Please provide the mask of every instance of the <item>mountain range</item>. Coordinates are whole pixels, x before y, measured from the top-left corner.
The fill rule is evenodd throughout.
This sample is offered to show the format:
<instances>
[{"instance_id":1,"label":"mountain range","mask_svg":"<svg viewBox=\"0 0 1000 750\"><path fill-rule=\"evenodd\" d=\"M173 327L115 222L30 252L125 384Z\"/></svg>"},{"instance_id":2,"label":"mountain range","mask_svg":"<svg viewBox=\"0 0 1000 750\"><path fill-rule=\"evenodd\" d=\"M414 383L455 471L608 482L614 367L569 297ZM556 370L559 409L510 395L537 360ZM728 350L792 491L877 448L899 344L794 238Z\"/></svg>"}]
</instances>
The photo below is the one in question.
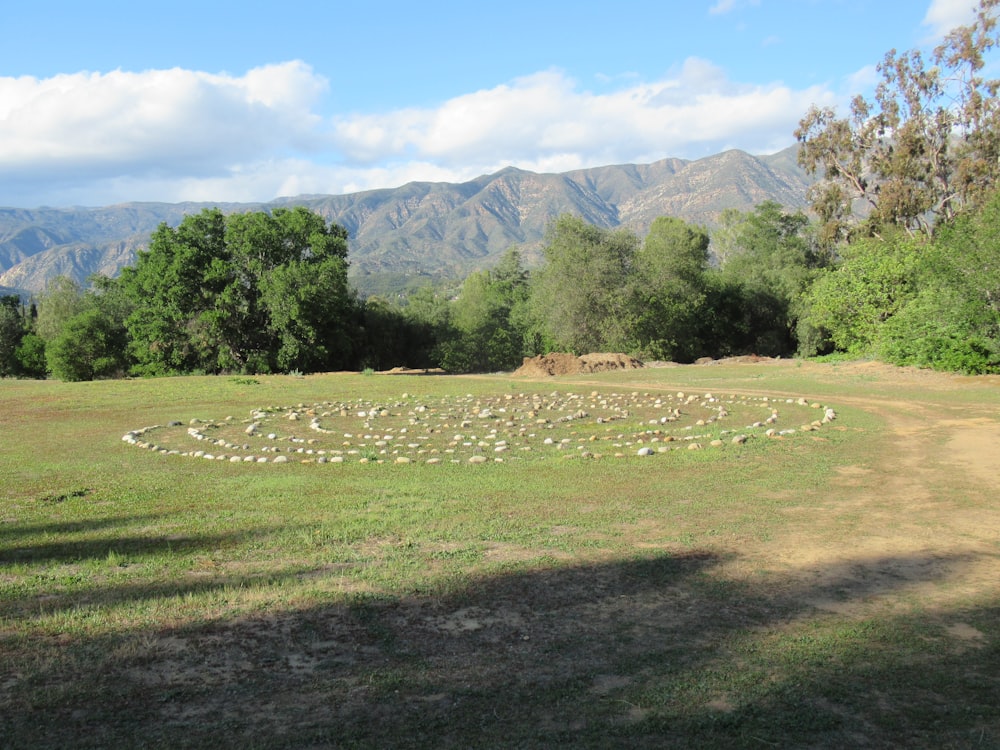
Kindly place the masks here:
<instances>
[{"instance_id":1,"label":"mountain range","mask_svg":"<svg viewBox=\"0 0 1000 750\"><path fill-rule=\"evenodd\" d=\"M792 211L806 207L810 177L797 165L795 147L770 155L757 157L735 149L697 160L666 159L647 165L625 164L548 175L510 168L463 183L413 182L400 187L337 195L306 195L260 203L129 203L97 208L0 208L0 293L39 293L54 276L65 275L83 283L94 273L112 276L133 261L159 223L178 224L185 215L216 206L225 212L268 210L281 206L303 205L349 230L351 280L362 293L388 293L427 277L460 278L475 270L491 267L503 252L517 245L529 266L537 261L547 225L560 214L572 212L592 224L607 228L626 227L643 236L655 218L666 215L711 227L727 207L747 211L766 200L774 200Z\"/></svg>"}]
</instances>

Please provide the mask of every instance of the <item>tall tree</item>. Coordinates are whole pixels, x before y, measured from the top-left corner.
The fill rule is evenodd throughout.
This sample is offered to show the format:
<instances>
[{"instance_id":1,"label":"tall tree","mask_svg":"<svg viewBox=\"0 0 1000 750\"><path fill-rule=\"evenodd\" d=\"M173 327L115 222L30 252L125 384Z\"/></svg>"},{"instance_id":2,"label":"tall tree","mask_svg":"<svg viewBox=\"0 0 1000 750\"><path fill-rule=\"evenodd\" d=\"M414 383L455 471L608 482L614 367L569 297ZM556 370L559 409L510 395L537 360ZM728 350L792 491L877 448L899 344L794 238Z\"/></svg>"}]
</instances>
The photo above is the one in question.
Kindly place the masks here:
<instances>
[{"instance_id":1,"label":"tall tree","mask_svg":"<svg viewBox=\"0 0 1000 750\"><path fill-rule=\"evenodd\" d=\"M580 218L567 214L559 217L548 227L544 250L545 266L533 276L531 300L533 307L553 346L579 354L604 350L627 351L634 347L634 316L629 301L628 287L640 239L627 230L608 230L588 224Z\"/></svg>"},{"instance_id":2,"label":"tall tree","mask_svg":"<svg viewBox=\"0 0 1000 750\"><path fill-rule=\"evenodd\" d=\"M451 335L443 346L442 367L452 371L492 371L509 369L520 363L524 350L525 332L518 317L528 297L528 275L521 264L519 252L510 249L494 269L473 274L466 278L458 298L452 303L450 313Z\"/></svg>"},{"instance_id":3,"label":"tall tree","mask_svg":"<svg viewBox=\"0 0 1000 750\"><path fill-rule=\"evenodd\" d=\"M855 96L848 117L838 117L831 108L812 108L801 121L795 135L800 143L799 162L804 168L823 177L812 193L812 204L823 225L823 234L830 243L843 239L858 222L853 210L857 201L866 205L865 231L873 232L886 225L900 226L909 232L932 236L936 222L952 218L962 207L980 205L1000 174L1000 80L984 78L986 56L997 44L997 10L1000 0L979 0L975 23L953 30L934 51L929 65L918 49L902 53L891 50L877 68L882 78L872 100Z\"/></svg>"},{"instance_id":4,"label":"tall tree","mask_svg":"<svg viewBox=\"0 0 1000 750\"><path fill-rule=\"evenodd\" d=\"M17 374L19 369L16 354L17 350L26 332L25 321L20 298L16 295L0 296L0 377L6 377Z\"/></svg>"},{"instance_id":5,"label":"tall tree","mask_svg":"<svg viewBox=\"0 0 1000 750\"><path fill-rule=\"evenodd\" d=\"M731 246L713 287L716 331L713 338L729 342L731 351L752 351L759 354L782 355L795 351L795 331L799 312L798 301L815 274L815 269L826 261L824 255L816 253L812 243L808 218L800 212L788 213L775 201L766 201L737 221L731 217ZM726 310L726 315L718 316L719 310Z\"/></svg>"},{"instance_id":6,"label":"tall tree","mask_svg":"<svg viewBox=\"0 0 1000 750\"><path fill-rule=\"evenodd\" d=\"M658 359L689 361L703 354L700 327L705 299L709 238L707 231L672 217L659 217L654 221L640 250L636 255L633 288L637 330L641 348L646 355Z\"/></svg>"},{"instance_id":7,"label":"tall tree","mask_svg":"<svg viewBox=\"0 0 1000 750\"><path fill-rule=\"evenodd\" d=\"M71 318L84 311L87 305L84 296L84 290L78 283L66 276L58 276L48 282L37 303L37 317L35 325L37 334L47 342L53 340L60 335L65 325Z\"/></svg>"},{"instance_id":8,"label":"tall tree","mask_svg":"<svg viewBox=\"0 0 1000 750\"><path fill-rule=\"evenodd\" d=\"M878 237L859 239L844 248L842 260L836 268L827 270L817 277L805 296L803 314L799 326L800 352L808 356L827 351L831 348L858 356L871 355L875 351L884 323L897 313L915 293L918 257L926 243L906 236L898 229Z\"/></svg>"},{"instance_id":9,"label":"tall tree","mask_svg":"<svg viewBox=\"0 0 1000 750\"><path fill-rule=\"evenodd\" d=\"M225 216L216 208L186 217L176 229L162 224L154 233L149 250L140 254L135 266L122 272L122 286L135 308L127 320L137 371L150 374L197 371L215 372L228 370L254 372L295 369L314 370L330 366L345 367L351 353L350 316L356 308L347 281L347 231L300 206L296 208Z\"/></svg>"},{"instance_id":10,"label":"tall tree","mask_svg":"<svg viewBox=\"0 0 1000 750\"><path fill-rule=\"evenodd\" d=\"M975 373L1000 373L1000 242L1000 191L996 191L991 199L976 210L965 212L954 221L941 228L932 244L920 254L915 269L915 292L882 327L877 344L878 355L893 363Z\"/></svg>"}]
</instances>

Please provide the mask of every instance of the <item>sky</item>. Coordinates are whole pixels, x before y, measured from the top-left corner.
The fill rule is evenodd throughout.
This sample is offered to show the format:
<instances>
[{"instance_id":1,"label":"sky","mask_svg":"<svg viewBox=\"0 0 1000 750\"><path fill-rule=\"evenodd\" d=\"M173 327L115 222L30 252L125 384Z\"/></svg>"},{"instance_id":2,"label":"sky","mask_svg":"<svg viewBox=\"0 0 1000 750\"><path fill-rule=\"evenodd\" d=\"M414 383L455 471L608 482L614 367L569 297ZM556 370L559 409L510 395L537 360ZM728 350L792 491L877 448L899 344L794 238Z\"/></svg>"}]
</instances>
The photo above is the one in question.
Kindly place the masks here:
<instances>
[{"instance_id":1,"label":"sky","mask_svg":"<svg viewBox=\"0 0 1000 750\"><path fill-rule=\"evenodd\" d=\"M609 164L648 163L668 157L696 159L732 148L765 155L795 144L793 131L811 105L833 106L844 112L852 95L869 92L876 79L875 66L890 49L932 48L950 28L971 21L975 0L509 0L489 3L446 0L348 2L344 0L173 0L58 2L8 3L0 21L0 207L99 206L135 201L266 201L283 196L348 193L397 186L416 180L461 182L511 166L538 172L560 172Z\"/></svg>"}]
</instances>

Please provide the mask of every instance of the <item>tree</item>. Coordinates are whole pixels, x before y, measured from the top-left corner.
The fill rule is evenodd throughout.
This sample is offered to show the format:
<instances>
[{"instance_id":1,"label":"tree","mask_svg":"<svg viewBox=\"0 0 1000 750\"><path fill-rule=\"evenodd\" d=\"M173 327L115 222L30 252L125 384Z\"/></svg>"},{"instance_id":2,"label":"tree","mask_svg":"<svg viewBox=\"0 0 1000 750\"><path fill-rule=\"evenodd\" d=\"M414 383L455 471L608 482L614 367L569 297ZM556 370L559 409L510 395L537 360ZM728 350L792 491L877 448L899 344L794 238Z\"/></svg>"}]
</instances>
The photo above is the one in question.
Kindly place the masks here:
<instances>
[{"instance_id":1,"label":"tree","mask_svg":"<svg viewBox=\"0 0 1000 750\"><path fill-rule=\"evenodd\" d=\"M572 215L561 215L549 226L543 251L546 263L533 277L531 296L532 307L553 347L580 354L597 351L628 351L634 348L634 319L628 292L633 263L639 244L638 238L626 229L608 230L593 226Z\"/></svg>"},{"instance_id":2,"label":"tree","mask_svg":"<svg viewBox=\"0 0 1000 750\"><path fill-rule=\"evenodd\" d=\"M1000 175L1000 80L983 78L986 54L998 44L996 11L1000 0L980 0L974 24L953 30L934 51L929 66L917 49L900 54L892 49L877 67L882 79L871 102L860 95L853 100L849 117L839 118L831 108L811 108L795 133L800 144L799 163L811 173L819 172L823 180L814 188L811 205L821 220L822 235L829 244L843 239L859 222L853 211L856 201L865 204L867 216L863 233L876 232L887 226L899 226L909 232L932 236L937 222L949 220L964 208L981 204Z\"/></svg>"},{"instance_id":3,"label":"tree","mask_svg":"<svg viewBox=\"0 0 1000 750\"><path fill-rule=\"evenodd\" d=\"M916 293L918 259L925 242L905 236L898 230L879 237L859 240L844 248L844 259L839 266L825 272L816 279L804 298L804 312L800 325L800 353L808 355L827 351L831 348L858 356L870 355L876 352L884 323L895 315Z\"/></svg>"},{"instance_id":4,"label":"tree","mask_svg":"<svg viewBox=\"0 0 1000 750\"><path fill-rule=\"evenodd\" d=\"M783 355L795 351L795 331L800 310L799 301L817 271L827 260L822 253L817 253L811 241L809 220L802 212L788 213L775 201L766 201L738 220L730 215L729 240L725 261L713 283L713 305L716 310L726 310L726 315L714 319L715 334L712 338L716 347L723 343L729 351L748 351L768 355Z\"/></svg>"},{"instance_id":5,"label":"tree","mask_svg":"<svg viewBox=\"0 0 1000 750\"><path fill-rule=\"evenodd\" d=\"M339 257L326 257L317 254L289 261L268 271L260 280L260 304L269 325L268 333L271 358L276 369L286 372L292 370L311 371L348 368L353 359L356 304L347 282L346 263Z\"/></svg>"},{"instance_id":6,"label":"tree","mask_svg":"<svg viewBox=\"0 0 1000 750\"><path fill-rule=\"evenodd\" d=\"M45 342L50 342L60 335L66 323L85 309L87 304L84 298L84 290L77 282L66 276L59 276L49 281L37 304L37 319L35 325L36 332Z\"/></svg>"},{"instance_id":7,"label":"tree","mask_svg":"<svg viewBox=\"0 0 1000 750\"><path fill-rule=\"evenodd\" d=\"M224 216L217 208L186 217L176 229L162 224L154 233L148 250L140 253L135 266L122 272L122 285L126 298L134 307L127 321L137 372L145 374L202 371L210 372L229 371L261 372L296 369L311 370L345 366L352 355L355 301L347 282L347 231L302 207Z\"/></svg>"},{"instance_id":8,"label":"tree","mask_svg":"<svg viewBox=\"0 0 1000 750\"><path fill-rule=\"evenodd\" d=\"M225 217L219 209L205 209L199 214L187 216L176 229L163 223L152 233L149 249L139 252L135 266L123 269L120 279L125 296L135 306L127 320L130 353L134 359L136 372L145 376L200 371L217 372L219 365L218 348L221 344L220 319L215 310L217 297L223 292L229 280L228 255L225 240Z\"/></svg>"},{"instance_id":9,"label":"tree","mask_svg":"<svg viewBox=\"0 0 1000 750\"><path fill-rule=\"evenodd\" d=\"M672 217L659 217L653 223L640 251L635 256L633 290L637 322L637 333L642 351L648 356L658 359L692 361L703 353L700 328L704 310L709 241L708 231Z\"/></svg>"},{"instance_id":10,"label":"tree","mask_svg":"<svg viewBox=\"0 0 1000 750\"><path fill-rule=\"evenodd\" d=\"M990 200L974 211L967 211L940 229L932 245L919 254L914 269L914 293L881 328L877 344L878 354L889 362L973 373L1000 372L1000 244L996 241L1000 233L1000 192L995 192Z\"/></svg>"},{"instance_id":11,"label":"tree","mask_svg":"<svg viewBox=\"0 0 1000 750\"><path fill-rule=\"evenodd\" d=\"M123 360L122 355L125 349L124 331L99 309L95 306L87 309L67 321L59 335L46 345L46 355L49 369L56 378L66 381L83 381L97 378L117 376L122 373Z\"/></svg>"},{"instance_id":12,"label":"tree","mask_svg":"<svg viewBox=\"0 0 1000 750\"><path fill-rule=\"evenodd\" d=\"M493 371L509 369L519 364L523 356L525 335L523 309L528 297L528 275L521 265L520 254L515 250L509 250L494 269L473 274L466 278L458 298L452 303L450 312L451 334L442 347L442 366L449 371Z\"/></svg>"},{"instance_id":13,"label":"tree","mask_svg":"<svg viewBox=\"0 0 1000 750\"><path fill-rule=\"evenodd\" d=\"M26 332L24 318L20 298L15 295L0 296L0 377L7 377L18 374L19 368L16 352Z\"/></svg>"}]
</instances>

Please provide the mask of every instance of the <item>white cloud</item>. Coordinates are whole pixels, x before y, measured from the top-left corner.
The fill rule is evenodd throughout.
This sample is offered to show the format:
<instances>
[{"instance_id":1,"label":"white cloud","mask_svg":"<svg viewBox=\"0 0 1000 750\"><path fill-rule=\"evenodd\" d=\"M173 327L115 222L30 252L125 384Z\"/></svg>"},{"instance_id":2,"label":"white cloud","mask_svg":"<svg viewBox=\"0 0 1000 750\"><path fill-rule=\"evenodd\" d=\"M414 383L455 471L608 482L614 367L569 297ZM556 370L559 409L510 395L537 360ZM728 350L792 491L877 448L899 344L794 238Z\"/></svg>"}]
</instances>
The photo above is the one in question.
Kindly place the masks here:
<instances>
[{"instance_id":1,"label":"white cloud","mask_svg":"<svg viewBox=\"0 0 1000 750\"><path fill-rule=\"evenodd\" d=\"M0 77L0 179L5 183L71 183L78 180L148 178L155 180L219 176L230 170L232 164L285 150L307 150L318 146L320 120L311 109L327 86L306 64L295 61L251 70L241 77L176 69L140 72L81 73L60 75L48 79Z\"/></svg>"},{"instance_id":2,"label":"white cloud","mask_svg":"<svg viewBox=\"0 0 1000 750\"><path fill-rule=\"evenodd\" d=\"M957 27L970 24L975 18L975 11L978 6L978 0L932 0L922 23L924 26L928 27L934 38L943 38L948 32Z\"/></svg>"},{"instance_id":3,"label":"white cloud","mask_svg":"<svg viewBox=\"0 0 1000 750\"><path fill-rule=\"evenodd\" d=\"M722 15L727 14L741 7L751 6L755 6L759 5L759 0L718 0L715 4L709 8L710 15Z\"/></svg>"},{"instance_id":4,"label":"white cloud","mask_svg":"<svg viewBox=\"0 0 1000 750\"><path fill-rule=\"evenodd\" d=\"M402 160L410 155L453 169L484 167L504 162L520 165L542 163L579 166L650 160L671 156L697 156L735 145L757 152L788 145L797 122L812 103L832 104L832 95L818 87L797 92L782 85L747 85L730 82L722 70L705 61L691 58L674 74L656 82L635 84L604 95L579 90L572 80L553 70L451 100L434 110L412 110L342 118L335 124L337 146L360 164Z\"/></svg>"},{"instance_id":5,"label":"white cloud","mask_svg":"<svg viewBox=\"0 0 1000 750\"><path fill-rule=\"evenodd\" d=\"M695 158L733 147L764 154L792 144L794 127L811 104L835 105L835 95L821 86L798 91L778 83L762 85L733 82L720 67L693 57L657 81L625 80L609 92L589 92L559 71L550 70L449 99L437 107L320 117L327 82L301 61L257 68L239 76L182 70L67 74L47 79L0 77L0 205L95 205L132 200L252 201L305 193L340 193L399 185L412 180L461 181L511 165L534 171L552 172L617 163L648 162L670 156Z\"/></svg>"}]
</instances>

